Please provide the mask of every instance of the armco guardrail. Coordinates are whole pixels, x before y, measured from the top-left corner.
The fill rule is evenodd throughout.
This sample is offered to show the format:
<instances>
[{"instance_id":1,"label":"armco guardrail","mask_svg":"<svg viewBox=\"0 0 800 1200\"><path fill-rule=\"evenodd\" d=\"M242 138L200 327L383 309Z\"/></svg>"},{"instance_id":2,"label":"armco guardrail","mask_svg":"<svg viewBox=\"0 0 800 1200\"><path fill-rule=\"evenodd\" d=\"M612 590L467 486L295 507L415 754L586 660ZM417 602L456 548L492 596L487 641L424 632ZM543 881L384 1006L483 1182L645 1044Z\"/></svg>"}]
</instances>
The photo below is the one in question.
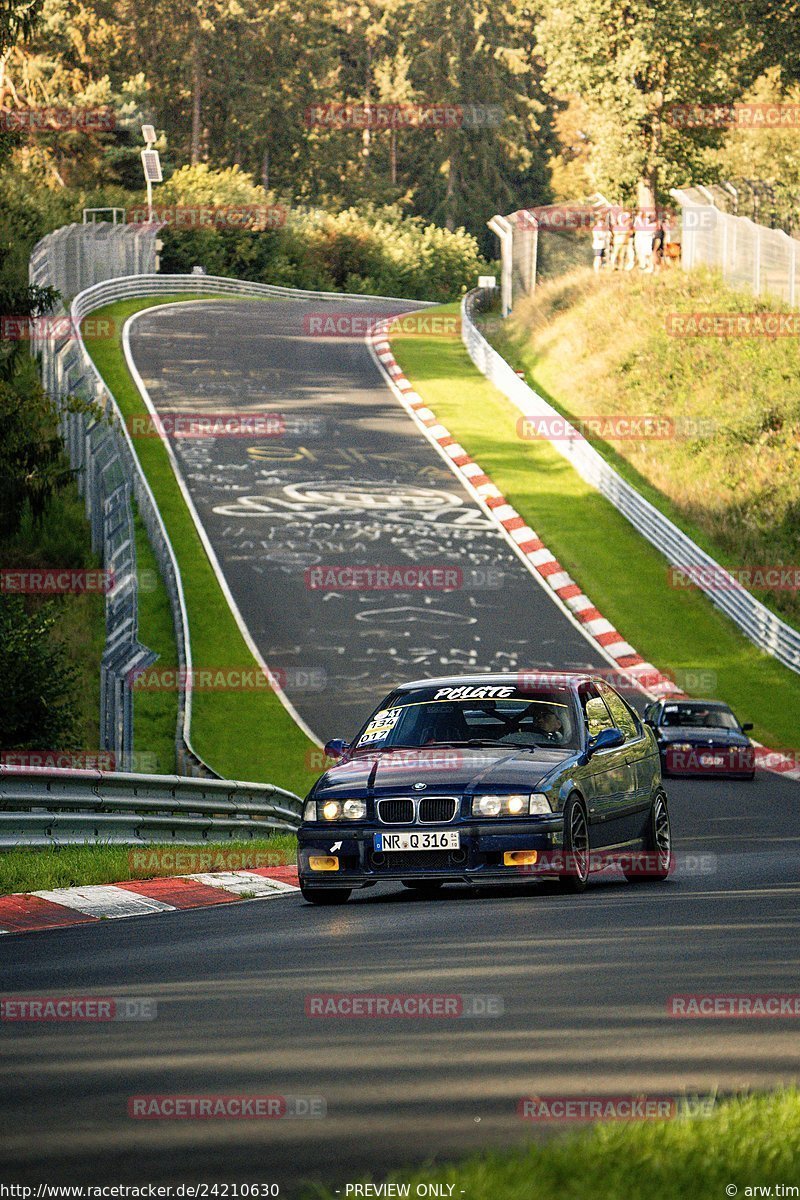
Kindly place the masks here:
<instances>
[{"instance_id":1,"label":"armco guardrail","mask_svg":"<svg viewBox=\"0 0 800 1200\"><path fill-rule=\"evenodd\" d=\"M128 844L157 843L201 843L213 840L246 840L267 836L273 830L293 831L299 826L302 801L295 794L270 785L223 780L94 771L53 770L49 771L2 767L0 771L0 848L18 845L63 845L107 843Z\"/></svg>"},{"instance_id":2,"label":"armco guardrail","mask_svg":"<svg viewBox=\"0 0 800 1200\"><path fill-rule=\"evenodd\" d=\"M576 429L566 422L558 412L522 380L480 333L472 318L480 293L473 290L462 301L462 339L474 364L525 416L557 418L566 435L558 439L547 439L560 454L568 460L582 478L608 499L650 543L664 555L670 565L685 572L726 615L761 649L794 671L800 672L800 632L784 622L755 598L722 567L621 477Z\"/></svg>"}]
</instances>

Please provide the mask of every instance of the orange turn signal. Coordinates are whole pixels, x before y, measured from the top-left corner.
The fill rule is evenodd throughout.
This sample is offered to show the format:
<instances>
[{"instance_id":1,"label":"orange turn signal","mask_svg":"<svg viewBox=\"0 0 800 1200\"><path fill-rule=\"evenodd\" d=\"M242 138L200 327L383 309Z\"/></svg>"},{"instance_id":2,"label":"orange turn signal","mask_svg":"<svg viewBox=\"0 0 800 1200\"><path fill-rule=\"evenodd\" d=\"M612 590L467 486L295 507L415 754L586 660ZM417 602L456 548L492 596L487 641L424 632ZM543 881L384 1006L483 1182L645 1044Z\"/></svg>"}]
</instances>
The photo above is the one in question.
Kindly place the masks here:
<instances>
[{"instance_id":1,"label":"orange turn signal","mask_svg":"<svg viewBox=\"0 0 800 1200\"><path fill-rule=\"evenodd\" d=\"M535 865L538 860L538 851L534 850L515 850L504 852L503 861L504 865L514 867Z\"/></svg>"},{"instance_id":2,"label":"orange turn signal","mask_svg":"<svg viewBox=\"0 0 800 1200\"><path fill-rule=\"evenodd\" d=\"M309 856L309 865L311 870L316 871L337 871L339 868L339 860L337 856Z\"/></svg>"}]
</instances>

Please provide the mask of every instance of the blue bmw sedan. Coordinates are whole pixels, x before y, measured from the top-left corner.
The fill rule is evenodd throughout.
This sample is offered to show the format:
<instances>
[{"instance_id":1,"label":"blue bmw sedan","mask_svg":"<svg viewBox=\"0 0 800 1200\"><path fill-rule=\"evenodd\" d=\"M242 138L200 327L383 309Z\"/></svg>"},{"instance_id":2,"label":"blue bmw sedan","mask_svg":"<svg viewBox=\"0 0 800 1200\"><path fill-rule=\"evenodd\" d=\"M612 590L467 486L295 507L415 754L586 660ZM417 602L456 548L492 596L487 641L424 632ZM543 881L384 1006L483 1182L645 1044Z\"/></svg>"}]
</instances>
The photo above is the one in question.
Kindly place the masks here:
<instances>
[{"instance_id":1,"label":"blue bmw sedan","mask_svg":"<svg viewBox=\"0 0 800 1200\"><path fill-rule=\"evenodd\" d=\"M297 851L302 895L315 905L346 902L352 891L389 880L430 893L449 882L477 884L555 876L566 891L583 892L591 871L615 854L628 879L666 879L671 865L670 819L655 736L624 699L603 680L589 676L482 675L408 682L389 693L351 742L329 741L325 752L336 761L316 782L305 801Z\"/></svg>"}]
</instances>

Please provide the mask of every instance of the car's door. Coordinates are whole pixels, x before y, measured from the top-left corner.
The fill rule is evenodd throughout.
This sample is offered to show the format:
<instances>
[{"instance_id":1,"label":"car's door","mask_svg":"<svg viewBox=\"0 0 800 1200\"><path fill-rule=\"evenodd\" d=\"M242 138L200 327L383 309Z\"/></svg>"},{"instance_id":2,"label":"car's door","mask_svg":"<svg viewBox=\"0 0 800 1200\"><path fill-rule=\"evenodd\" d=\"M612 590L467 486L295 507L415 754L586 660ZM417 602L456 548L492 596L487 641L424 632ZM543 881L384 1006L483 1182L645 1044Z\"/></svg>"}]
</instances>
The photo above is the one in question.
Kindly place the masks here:
<instances>
[{"instance_id":1,"label":"car's door","mask_svg":"<svg viewBox=\"0 0 800 1200\"><path fill-rule=\"evenodd\" d=\"M598 750L592 755L583 772L583 779L589 813L592 847L607 846L623 840L616 832L616 818L627 783L628 768L623 747ZM579 697L586 727L589 737L596 737L602 730L614 728L615 722L604 700L593 683L587 683L581 686Z\"/></svg>"},{"instance_id":2,"label":"car's door","mask_svg":"<svg viewBox=\"0 0 800 1200\"><path fill-rule=\"evenodd\" d=\"M619 841L638 839L644 835L651 805L654 776L657 763L653 756L651 741L638 717L612 687L601 681L598 688L614 720L615 725L625 734L624 756L627 769L625 783L618 796L616 812L613 819Z\"/></svg>"}]
</instances>

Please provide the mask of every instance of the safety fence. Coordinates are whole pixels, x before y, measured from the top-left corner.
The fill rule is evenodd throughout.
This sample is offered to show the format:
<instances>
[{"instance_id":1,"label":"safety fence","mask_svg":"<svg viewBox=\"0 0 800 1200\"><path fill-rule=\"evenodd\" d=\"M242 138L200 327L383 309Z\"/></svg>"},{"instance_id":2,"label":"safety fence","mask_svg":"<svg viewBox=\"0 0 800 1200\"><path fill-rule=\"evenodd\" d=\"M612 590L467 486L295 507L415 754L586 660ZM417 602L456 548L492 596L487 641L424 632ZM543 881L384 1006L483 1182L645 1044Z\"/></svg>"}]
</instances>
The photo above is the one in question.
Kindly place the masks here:
<instances>
[{"instance_id":1,"label":"safety fence","mask_svg":"<svg viewBox=\"0 0 800 1200\"><path fill-rule=\"evenodd\" d=\"M671 194L681 206L683 235L682 260L685 270L704 265L721 271L725 282L732 286L751 291L755 297L770 295L794 307L800 300L800 242L783 231L758 224L748 218L724 212L714 202L715 192L706 188L672 189Z\"/></svg>"},{"instance_id":2,"label":"safety fence","mask_svg":"<svg viewBox=\"0 0 800 1200\"><path fill-rule=\"evenodd\" d=\"M227 841L244 841L265 837L275 830L294 831L299 826L302 801L295 794L271 785L224 780L92 771L53 770L47 771L0 767L0 847L81 844L85 843L134 844L159 843L187 844Z\"/></svg>"},{"instance_id":3,"label":"safety fence","mask_svg":"<svg viewBox=\"0 0 800 1200\"><path fill-rule=\"evenodd\" d=\"M720 565L615 471L581 433L519 377L483 336L473 320L482 292L472 291L462 301L462 339L474 364L515 406L526 417L546 418L544 428L554 419L558 422L559 438L545 438L575 469L581 477L609 500L645 538L663 554L671 566L682 572L761 649L794 671L800 672L800 633L784 622L751 594Z\"/></svg>"}]
</instances>

